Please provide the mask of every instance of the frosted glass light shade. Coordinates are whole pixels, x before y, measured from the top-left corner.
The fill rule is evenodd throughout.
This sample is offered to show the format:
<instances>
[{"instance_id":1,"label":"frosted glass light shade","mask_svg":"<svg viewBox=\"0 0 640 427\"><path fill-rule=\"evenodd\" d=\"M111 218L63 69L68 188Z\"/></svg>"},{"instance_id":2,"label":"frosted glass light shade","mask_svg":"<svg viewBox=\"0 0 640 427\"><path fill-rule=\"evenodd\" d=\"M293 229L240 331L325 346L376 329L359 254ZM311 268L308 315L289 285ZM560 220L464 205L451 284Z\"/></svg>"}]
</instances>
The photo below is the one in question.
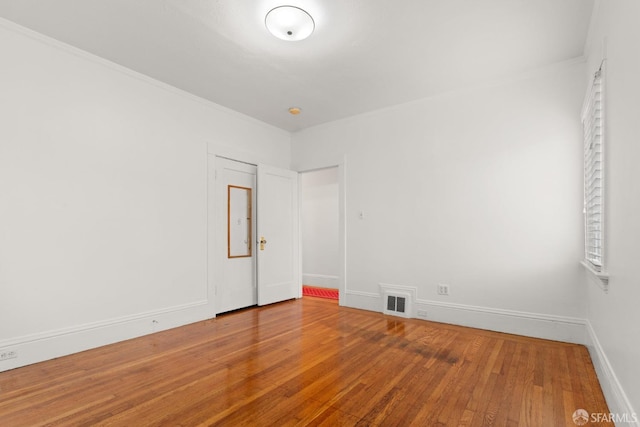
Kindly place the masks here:
<instances>
[{"instance_id":1,"label":"frosted glass light shade","mask_svg":"<svg viewBox=\"0 0 640 427\"><path fill-rule=\"evenodd\" d=\"M299 8L292 6L279 6L269 11L266 16L265 21L266 27L272 35L280 39L290 41L297 41L302 40L310 36L314 30L315 24L312 17L305 11Z\"/></svg>"}]
</instances>

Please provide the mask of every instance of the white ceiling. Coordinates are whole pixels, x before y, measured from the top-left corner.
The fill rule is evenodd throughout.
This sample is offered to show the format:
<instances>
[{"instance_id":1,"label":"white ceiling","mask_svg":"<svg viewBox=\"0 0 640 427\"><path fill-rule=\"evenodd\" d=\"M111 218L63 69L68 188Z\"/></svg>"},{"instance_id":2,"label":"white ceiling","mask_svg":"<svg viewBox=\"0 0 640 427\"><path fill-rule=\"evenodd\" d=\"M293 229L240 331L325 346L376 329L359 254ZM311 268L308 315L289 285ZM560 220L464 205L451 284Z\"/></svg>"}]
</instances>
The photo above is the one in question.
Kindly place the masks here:
<instances>
[{"instance_id":1,"label":"white ceiling","mask_svg":"<svg viewBox=\"0 0 640 427\"><path fill-rule=\"evenodd\" d=\"M0 0L0 16L24 26L209 100L276 126L291 131L471 85L502 78L582 56L594 0L46 0ZM264 25L264 16L272 8L283 4L295 5L308 11L315 18L316 30L308 39L297 42L282 41L270 35ZM290 106L298 106L304 111L298 117L287 113Z\"/></svg>"}]
</instances>

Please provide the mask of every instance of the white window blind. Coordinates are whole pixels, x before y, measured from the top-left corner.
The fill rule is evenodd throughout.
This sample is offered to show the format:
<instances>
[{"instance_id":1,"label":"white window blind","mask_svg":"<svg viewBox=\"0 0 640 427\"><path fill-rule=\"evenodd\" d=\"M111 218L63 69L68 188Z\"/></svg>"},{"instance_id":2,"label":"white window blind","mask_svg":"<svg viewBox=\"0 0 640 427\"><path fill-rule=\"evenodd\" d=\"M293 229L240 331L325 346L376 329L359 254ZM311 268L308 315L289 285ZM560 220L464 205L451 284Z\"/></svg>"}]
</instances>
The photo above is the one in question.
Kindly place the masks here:
<instances>
[{"instance_id":1,"label":"white window blind","mask_svg":"<svg viewBox=\"0 0 640 427\"><path fill-rule=\"evenodd\" d=\"M593 82L586 97L582 115L582 119L584 134L584 213L585 235L585 260L595 271L603 271L604 215L604 120L603 65L595 74Z\"/></svg>"}]
</instances>

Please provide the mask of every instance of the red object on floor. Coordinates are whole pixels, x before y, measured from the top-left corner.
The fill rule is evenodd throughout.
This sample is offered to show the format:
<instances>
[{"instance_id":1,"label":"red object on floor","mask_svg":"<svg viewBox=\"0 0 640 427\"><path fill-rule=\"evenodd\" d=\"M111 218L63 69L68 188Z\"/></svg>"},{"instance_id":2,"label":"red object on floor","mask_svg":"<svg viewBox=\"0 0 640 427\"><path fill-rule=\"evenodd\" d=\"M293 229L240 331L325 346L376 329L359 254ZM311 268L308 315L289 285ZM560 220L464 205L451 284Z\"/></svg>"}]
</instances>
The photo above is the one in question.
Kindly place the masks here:
<instances>
[{"instance_id":1,"label":"red object on floor","mask_svg":"<svg viewBox=\"0 0 640 427\"><path fill-rule=\"evenodd\" d=\"M338 300L339 298L339 291L336 289L331 289L315 287L303 285L303 296L307 296L325 298L329 299Z\"/></svg>"}]
</instances>

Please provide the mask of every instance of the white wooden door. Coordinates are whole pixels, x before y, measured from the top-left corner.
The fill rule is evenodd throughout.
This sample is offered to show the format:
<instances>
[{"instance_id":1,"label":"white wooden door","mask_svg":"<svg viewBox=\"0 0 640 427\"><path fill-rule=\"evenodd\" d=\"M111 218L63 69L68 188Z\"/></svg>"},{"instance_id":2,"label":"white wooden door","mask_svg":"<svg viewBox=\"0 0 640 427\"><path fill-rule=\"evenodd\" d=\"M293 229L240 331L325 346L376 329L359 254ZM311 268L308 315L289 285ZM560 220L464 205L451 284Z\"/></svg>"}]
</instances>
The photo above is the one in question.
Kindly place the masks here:
<instances>
[{"instance_id":1,"label":"white wooden door","mask_svg":"<svg viewBox=\"0 0 640 427\"><path fill-rule=\"evenodd\" d=\"M257 199L258 213L256 242L258 268L258 306L300 297L299 244L298 205L298 173L265 165L259 165L257 171Z\"/></svg>"},{"instance_id":2,"label":"white wooden door","mask_svg":"<svg viewBox=\"0 0 640 427\"><path fill-rule=\"evenodd\" d=\"M219 260L215 287L216 291L215 308L217 314L251 306L257 304L256 269L256 250L253 244L255 240L256 216L255 208L256 204L256 166L221 158L216 158L216 198L218 202L217 217L217 256ZM229 190L243 189L251 189L250 213L245 217L241 212L234 214L233 201L229 198L235 192ZM246 253L231 251L231 247L234 239L228 230L234 227L249 231L252 235L246 243ZM237 246L242 246L243 242L239 241ZM247 224L247 218L251 218Z\"/></svg>"}]
</instances>

